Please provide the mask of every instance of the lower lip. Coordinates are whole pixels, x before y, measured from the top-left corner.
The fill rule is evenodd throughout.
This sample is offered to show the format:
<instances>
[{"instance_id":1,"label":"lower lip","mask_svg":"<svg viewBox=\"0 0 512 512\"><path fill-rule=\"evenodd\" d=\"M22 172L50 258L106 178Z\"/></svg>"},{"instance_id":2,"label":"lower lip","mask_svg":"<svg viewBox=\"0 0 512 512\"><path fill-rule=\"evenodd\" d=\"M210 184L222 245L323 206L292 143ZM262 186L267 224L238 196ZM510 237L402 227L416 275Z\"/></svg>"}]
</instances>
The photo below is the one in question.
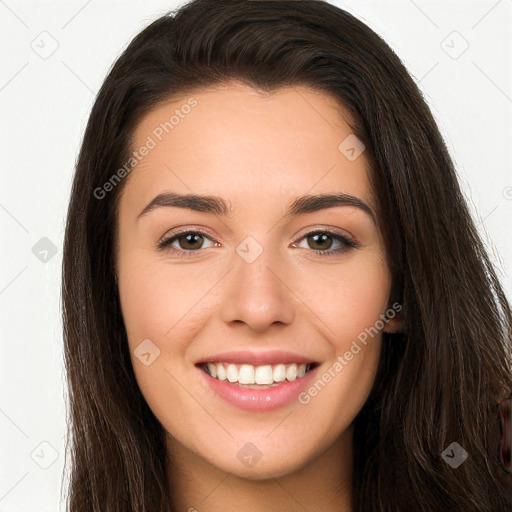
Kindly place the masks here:
<instances>
[{"instance_id":1,"label":"lower lip","mask_svg":"<svg viewBox=\"0 0 512 512\"><path fill-rule=\"evenodd\" d=\"M301 377L293 381L287 381L277 386L264 389L251 389L245 388L236 384L232 384L227 381L221 381L208 375L202 368L198 368L201 373L213 392L226 401L240 408L250 411L270 411L283 407L299 397L297 396L309 386L317 369L318 368L314 368Z\"/></svg>"}]
</instances>

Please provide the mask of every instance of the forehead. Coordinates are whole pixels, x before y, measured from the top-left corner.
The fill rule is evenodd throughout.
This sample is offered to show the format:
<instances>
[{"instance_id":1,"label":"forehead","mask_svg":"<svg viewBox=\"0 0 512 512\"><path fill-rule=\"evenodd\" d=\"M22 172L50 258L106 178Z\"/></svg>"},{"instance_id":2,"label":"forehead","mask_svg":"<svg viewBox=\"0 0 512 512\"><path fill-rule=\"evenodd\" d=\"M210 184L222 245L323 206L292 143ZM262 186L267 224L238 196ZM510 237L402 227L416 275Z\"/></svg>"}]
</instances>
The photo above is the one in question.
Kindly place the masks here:
<instances>
[{"instance_id":1,"label":"forehead","mask_svg":"<svg viewBox=\"0 0 512 512\"><path fill-rule=\"evenodd\" d=\"M364 152L358 142L349 123L350 118L347 112L333 96L306 86L289 86L270 93L263 93L252 88L235 82L189 92L159 105L144 116L135 129L131 149L136 152L146 147L130 174L124 195L136 195L143 202L166 190L184 193L208 193L228 198L235 209L249 203L257 204L263 196L269 200L273 197L282 203L284 196L296 196L308 193L325 193L340 192L355 195L372 204Z\"/></svg>"}]
</instances>

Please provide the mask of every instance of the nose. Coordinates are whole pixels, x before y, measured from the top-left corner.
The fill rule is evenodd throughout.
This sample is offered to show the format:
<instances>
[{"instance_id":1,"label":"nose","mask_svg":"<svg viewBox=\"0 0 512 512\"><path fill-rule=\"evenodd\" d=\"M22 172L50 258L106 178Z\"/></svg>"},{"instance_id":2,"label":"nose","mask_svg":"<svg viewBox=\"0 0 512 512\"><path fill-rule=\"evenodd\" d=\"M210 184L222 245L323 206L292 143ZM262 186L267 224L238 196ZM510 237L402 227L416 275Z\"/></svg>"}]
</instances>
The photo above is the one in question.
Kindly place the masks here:
<instances>
[{"instance_id":1,"label":"nose","mask_svg":"<svg viewBox=\"0 0 512 512\"><path fill-rule=\"evenodd\" d=\"M229 324L244 324L254 332L262 332L268 329L273 325L290 325L295 319L294 302L294 294L281 265L277 265L276 260L266 256L270 251L265 251L254 261L249 263L241 258L235 258L234 269L229 273L230 285L226 287L221 308L221 313L223 321Z\"/></svg>"}]
</instances>

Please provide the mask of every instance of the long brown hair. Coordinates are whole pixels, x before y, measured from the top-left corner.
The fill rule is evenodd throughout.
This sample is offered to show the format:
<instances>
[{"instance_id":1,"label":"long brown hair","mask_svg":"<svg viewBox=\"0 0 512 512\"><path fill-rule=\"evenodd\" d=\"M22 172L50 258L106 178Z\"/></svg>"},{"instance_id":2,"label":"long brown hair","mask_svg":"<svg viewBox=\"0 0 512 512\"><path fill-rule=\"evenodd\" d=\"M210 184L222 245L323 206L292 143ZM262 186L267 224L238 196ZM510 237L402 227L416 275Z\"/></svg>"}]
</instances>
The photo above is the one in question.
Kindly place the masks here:
<instances>
[{"instance_id":1,"label":"long brown hair","mask_svg":"<svg viewBox=\"0 0 512 512\"><path fill-rule=\"evenodd\" d=\"M322 1L239 1L195 0L157 19L135 37L110 70L98 94L87 125L74 176L65 234L62 289L65 351L69 399L69 437L70 479L68 497L69 512L113 512L173 510L165 468L164 430L144 400L134 376L120 307L115 274L116 203L126 178L105 192L105 186L129 158L131 134L144 113L174 96L236 79L264 92L301 83L332 95L350 112L353 131L365 145L371 183L377 199L378 217L393 278L393 298L403 305L405 333L383 334L381 361L370 397L354 421L354 512L425 512L429 511L504 512L512 507L512 480L500 466L497 454L500 436L497 403L511 393L512 311L462 196L452 161L428 106L401 61L378 35L346 11ZM441 455L455 441L469 454L467 460L454 470Z\"/></svg>"}]
</instances>

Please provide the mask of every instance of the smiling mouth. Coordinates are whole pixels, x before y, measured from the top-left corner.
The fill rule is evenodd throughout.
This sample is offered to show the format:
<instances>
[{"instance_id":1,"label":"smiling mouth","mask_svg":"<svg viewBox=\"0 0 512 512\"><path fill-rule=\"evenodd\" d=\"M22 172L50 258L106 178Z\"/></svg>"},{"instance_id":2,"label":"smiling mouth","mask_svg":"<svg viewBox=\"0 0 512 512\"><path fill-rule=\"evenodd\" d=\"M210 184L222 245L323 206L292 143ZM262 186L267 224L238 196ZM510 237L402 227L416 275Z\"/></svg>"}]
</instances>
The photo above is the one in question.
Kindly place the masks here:
<instances>
[{"instance_id":1,"label":"smiling mouth","mask_svg":"<svg viewBox=\"0 0 512 512\"><path fill-rule=\"evenodd\" d=\"M288 364L281 363L272 365L263 365L257 366L249 364L239 364L210 362L197 364L210 377L249 389L258 389L275 387L301 378L318 365L317 363L299 364L294 363Z\"/></svg>"}]
</instances>

